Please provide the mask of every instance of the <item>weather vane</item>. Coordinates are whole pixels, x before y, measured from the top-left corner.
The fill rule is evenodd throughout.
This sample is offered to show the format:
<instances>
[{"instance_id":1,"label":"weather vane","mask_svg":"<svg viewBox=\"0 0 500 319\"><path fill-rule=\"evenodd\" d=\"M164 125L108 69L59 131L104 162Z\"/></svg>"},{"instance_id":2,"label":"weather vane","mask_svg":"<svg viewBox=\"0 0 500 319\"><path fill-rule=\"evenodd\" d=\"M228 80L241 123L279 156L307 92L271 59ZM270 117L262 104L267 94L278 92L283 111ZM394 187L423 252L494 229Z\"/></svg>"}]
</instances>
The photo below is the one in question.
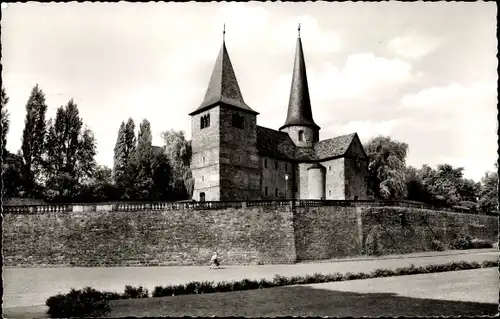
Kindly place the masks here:
<instances>
[{"instance_id":1,"label":"weather vane","mask_svg":"<svg viewBox=\"0 0 500 319\"><path fill-rule=\"evenodd\" d=\"M225 41L225 22L223 25L223 41Z\"/></svg>"},{"instance_id":2,"label":"weather vane","mask_svg":"<svg viewBox=\"0 0 500 319\"><path fill-rule=\"evenodd\" d=\"M300 38L300 33L301 25L299 22L298 27L298 35Z\"/></svg>"}]
</instances>

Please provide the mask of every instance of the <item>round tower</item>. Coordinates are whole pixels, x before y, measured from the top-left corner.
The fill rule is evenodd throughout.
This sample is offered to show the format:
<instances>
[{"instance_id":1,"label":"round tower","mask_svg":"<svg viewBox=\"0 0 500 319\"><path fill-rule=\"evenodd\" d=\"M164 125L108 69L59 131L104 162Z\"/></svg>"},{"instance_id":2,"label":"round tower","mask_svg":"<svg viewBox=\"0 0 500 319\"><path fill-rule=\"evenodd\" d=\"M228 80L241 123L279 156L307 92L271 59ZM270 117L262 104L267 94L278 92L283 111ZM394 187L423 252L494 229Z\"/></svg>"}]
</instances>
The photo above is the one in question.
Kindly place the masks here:
<instances>
[{"instance_id":1,"label":"round tower","mask_svg":"<svg viewBox=\"0 0 500 319\"><path fill-rule=\"evenodd\" d=\"M313 163L308 169L308 191L309 199L320 200L325 199L325 175L326 171L325 167L318 163Z\"/></svg>"}]
</instances>

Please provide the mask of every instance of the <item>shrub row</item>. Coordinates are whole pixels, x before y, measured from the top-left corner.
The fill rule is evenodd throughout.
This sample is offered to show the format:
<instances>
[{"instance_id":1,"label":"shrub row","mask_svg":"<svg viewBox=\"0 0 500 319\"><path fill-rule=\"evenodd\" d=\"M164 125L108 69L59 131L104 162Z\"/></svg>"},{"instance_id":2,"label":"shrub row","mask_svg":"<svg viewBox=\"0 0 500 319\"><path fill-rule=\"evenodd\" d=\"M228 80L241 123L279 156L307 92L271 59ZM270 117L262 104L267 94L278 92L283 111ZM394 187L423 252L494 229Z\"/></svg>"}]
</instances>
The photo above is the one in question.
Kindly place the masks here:
<instances>
[{"instance_id":1,"label":"shrub row","mask_svg":"<svg viewBox=\"0 0 500 319\"><path fill-rule=\"evenodd\" d=\"M489 241L476 238L477 239L472 239L469 236L465 237L459 238L453 241L450 245L452 249L461 250L472 249L491 248L493 247L493 243Z\"/></svg>"},{"instance_id":2,"label":"shrub row","mask_svg":"<svg viewBox=\"0 0 500 319\"><path fill-rule=\"evenodd\" d=\"M227 281L217 282L205 281L199 282L193 281L183 285L156 286L151 297L159 297L222 292L240 291L303 284L310 284L374 278L453 271L493 267L499 266L497 261L470 262L460 261L437 265L429 265L416 267L412 264L408 267L393 269L377 269L369 273L344 273L324 274L316 273L311 275L286 277L277 275L271 280L265 279L255 280L245 279L238 281ZM67 295L60 294L50 297L45 303L49 307L48 314L52 317L62 318L73 317L99 317L104 315L110 310L108 300L139 298L149 298L148 290L142 287L136 288L127 285L123 294L112 292L100 292L89 287L79 290L72 289Z\"/></svg>"}]
</instances>

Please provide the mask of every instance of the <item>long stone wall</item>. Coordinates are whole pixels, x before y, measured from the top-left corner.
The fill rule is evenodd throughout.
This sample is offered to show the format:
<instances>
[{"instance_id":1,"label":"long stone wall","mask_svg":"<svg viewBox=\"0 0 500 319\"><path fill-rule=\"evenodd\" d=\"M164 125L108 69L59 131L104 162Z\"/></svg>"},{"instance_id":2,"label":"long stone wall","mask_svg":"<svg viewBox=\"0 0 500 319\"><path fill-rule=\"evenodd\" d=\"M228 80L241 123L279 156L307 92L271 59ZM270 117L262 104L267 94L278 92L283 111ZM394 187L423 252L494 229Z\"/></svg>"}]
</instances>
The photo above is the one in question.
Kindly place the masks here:
<instances>
[{"instance_id":1,"label":"long stone wall","mask_svg":"<svg viewBox=\"0 0 500 319\"><path fill-rule=\"evenodd\" d=\"M229 264L276 263L295 263L295 250L292 213L289 207L253 207L244 209L196 210L185 209L161 211L117 212L108 211L86 212L55 212L36 214L4 214L3 229L3 253L5 266L108 266L184 265L207 264L213 252L217 250L223 263Z\"/></svg>"},{"instance_id":2,"label":"long stone wall","mask_svg":"<svg viewBox=\"0 0 500 319\"><path fill-rule=\"evenodd\" d=\"M465 236L487 240L494 243L498 241L498 220L496 216L477 215L447 212L416 208L327 205L299 205L293 207L285 202L276 204L262 202L252 203L235 202L203 209L188 208L188 204L183 204L178 207L156 205L102 205L98 207L81 205L43 209L4 212L3 229L3 254L5 266L37 267L46 266L107 266L206 265L214 251L218 251L223 264L247 264L292 263L303 260L316 260L364 255L397 254L432 250L437 240L447 247L454 239Z\"/></svg>"}]
</instances>

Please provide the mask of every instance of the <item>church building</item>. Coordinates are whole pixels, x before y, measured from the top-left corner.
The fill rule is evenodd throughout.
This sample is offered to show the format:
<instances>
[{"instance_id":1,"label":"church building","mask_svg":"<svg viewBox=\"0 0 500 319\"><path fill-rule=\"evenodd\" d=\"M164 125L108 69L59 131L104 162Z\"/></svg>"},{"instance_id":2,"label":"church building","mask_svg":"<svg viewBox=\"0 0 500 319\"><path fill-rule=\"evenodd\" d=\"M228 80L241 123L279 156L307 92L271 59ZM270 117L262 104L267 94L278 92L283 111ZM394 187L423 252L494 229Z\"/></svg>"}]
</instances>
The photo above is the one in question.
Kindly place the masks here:
<instances>
[{"instance_id":1,"label":"church building","mask_svg":"<svg viewBox=\"0 0 500 319\"><path fill-rule=\"evenodd\" d=\"M258 112L244 102L224 40L215 64L204 99L200 106L190 113L192 132L192 153L191 168L194 181L193 200L200 201L287 200L292 199L339 200L360 200L368 198L367 175L368 158L356 132L320 141L319 128L313 118L308 86L305 61L299 29L296 47L295 57L287 115L284 124L277 130L256 125ZM336 113L332 107L332 117Z\"/></svg>"}]
</instances>

